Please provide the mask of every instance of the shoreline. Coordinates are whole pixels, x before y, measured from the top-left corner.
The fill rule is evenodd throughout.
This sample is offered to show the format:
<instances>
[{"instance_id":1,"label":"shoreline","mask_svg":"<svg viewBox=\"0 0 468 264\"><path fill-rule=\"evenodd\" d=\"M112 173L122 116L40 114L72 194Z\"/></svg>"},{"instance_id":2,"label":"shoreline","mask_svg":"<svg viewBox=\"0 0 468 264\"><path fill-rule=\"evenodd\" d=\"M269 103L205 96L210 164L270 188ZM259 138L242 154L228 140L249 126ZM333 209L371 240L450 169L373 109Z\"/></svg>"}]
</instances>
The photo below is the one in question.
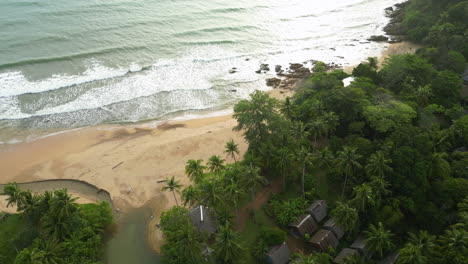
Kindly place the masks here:
<instances>
[{"instance_id":1,"label":"shoreline","mask_svg":"<svg viewBox=\"0 0 468 264\"><path fill-rule=\"evenodd\" d=\"M175 204L171 193L161 191L162 184L157 181L173 176L184 185L190 183L184 172L185 162L190 159L201 159L205 161L212 155L219 155L225 159L224 145L227 140L232 139L238 144L242 156L248 147L240 133L231 131L236 124L236 120L232 118L232 114L218 116L184 120L173 120L160 123L154 128L155 121L133 125L102 125L78 129L11 146L0 153L0 165L8 174L0 175L0 184L5 184L12 181L25 182L53 179L74 179L86 182L109 192L114 206L119 213L124 213L131 208L148 207L154 211L154 218L150 221L148 232L149 244L157 253L162 242L162 234L155 226L159 221L160 213ZM413 52L420 46L407 42L389 44L379 58L379 66L388 55ZM273 98L281 99L293 94L293 90L273 89L268 91ZM343 69L351 72L354 66ZM81 198L84 195L74 194Z\"/></svg>"}]
</instances>

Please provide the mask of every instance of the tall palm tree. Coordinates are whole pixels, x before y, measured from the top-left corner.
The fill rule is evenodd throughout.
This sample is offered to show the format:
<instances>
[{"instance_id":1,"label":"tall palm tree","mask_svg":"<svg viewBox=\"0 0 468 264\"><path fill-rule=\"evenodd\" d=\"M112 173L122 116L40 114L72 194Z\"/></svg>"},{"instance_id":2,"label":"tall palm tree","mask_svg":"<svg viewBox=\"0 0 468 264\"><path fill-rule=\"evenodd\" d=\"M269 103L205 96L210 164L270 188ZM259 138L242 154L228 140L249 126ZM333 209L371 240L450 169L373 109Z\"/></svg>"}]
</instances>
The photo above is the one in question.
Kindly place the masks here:
<instances>
[{"instance_id":1,"label":"tall palm tree","mask_svg":"<svg viewBox=\"0 0 468 264\"><path fill-rule=\"evenodd\" d=\"M313 159L313 155L305 148L301 148L296 155L296 161L298 161L302 169L301 186L302 194L303 198L305 197L305 193L304 184L305 180L306 166L308 165L312 165Z\"/></svg>"},{"instance_id":2,"label":"tall palm tree","mask_svg":"<svg viewBox=\"0 0 468 264\"><path fill-rule=\"evenodd\" d=\"M225 153L233 159L236 164L236 155L239 155L238 143L237 145L231 138L230 140L226 142L225 149Z\"/></svg>"},{"instance_id":3,"label":"tall palm tree","mask_svg":"<svg viewBox=\"0 0 468 264\"><path fill-rule=\"evenodd\" d=\"M49 239L47 240L42 240L38 243L38 247L42 252L41 257L41 261L37 263L52 264L56 264L63 263L62 258L62 252L63 252L61 244L60 245L56 239Z\"/></svg>"},{"instance_id":4,"label":"tall palm tree","mask_svg":"<svg viewBox=\"0 0 468 264\"><path fill-rule=\"evenodd\" d=\"M341 226L346 232L354 230L357 226L358 220L359 220L358 213L356 209L348 205L347 203L337 202L337 205L330 213L335 220L337 224Z\"/></svg>"},{"instance_id":5,"label":"tall palm tree","mask_svg":"<svg viewBox=\"0 0 468 264\"><path fill-rule=\"evenodd\" d=\"M216 174L219 175L221 171L225 169L225 166L223 165L224 159L221 159L221 157L217 155L214 155L210 157L208 162L207 164L210 171L211 172Z\"/></svg>"},{"instance_id":6,"label":"tall palm tree","mask_svg":"<svg viewBox=\"0 0 468 264\"><path fill-rule=\"evenodd\" d=\"M41 213L45 213L47 211L40 211L41 200L41 196L28 190L29 191L22 191L21 194L23 202L22 208L25 216L31 221L35 224L39 222L39 219L41 215Z\"/></svg>"},{"instance_id":7,"label":"tall palm tree","mask_svg":"<svg viewBox=\"0 0 468 264\"><path fill-rule=\"evenodd\" d=\"M185 167L185 172L188 177L193 181L196 183L200 182L203 178L205 168L206 167L202 165L203 160L188 160Z\"/></svg>"},{"instance_id":8,"label":"tall palm tree","mask_svg":"<svg viewBox=\"0 0 468 264\"><path fill-rule=\"evenodd\" d=\"M353 190L353 199L350 201L357 206L358 211L362 212L366 210L368 206L371 206L375 204L375 200L373 191L369 183L364 183L362 184L354 187Z\"/></svg>"},{"instance_id":9,"label":"tall palm tree","mask_svg":"<svg viewBox=\"0 0 468 264\"><path fill-rule=\"evenodd\" d=\"M423 255L421 247L417 245L411 243L407 243L404 247L399 250L399 254L397 262L399 264L424 264L428 263L427 258L427 257Z\"/></svg>"},{"instance_id":10,"label":"tall palm tree","mask_svg":"<svg viewBox=\"0 0 468 264\"><path fill-rule=\"evenodd\" d=\"M18 211L22 210L22 206L23 202L22 200L21 191L17 183L13 182L14 183L10 183L5 186L4 185L3 193L0 194L8 196L7 201L7 207L13 206L16 205L17 207L17 211Z\"/></svg>"},{"instance_id":11,"label":"tall palm tree","mask_svg":"<svg viewBox=\"0 0 468 264\"><path fill-rule=\"evenodd\" d=\"M388 165L393 161L391 159L387 159L382 151L377 151L377 152L371 155L369 159L365 168L369 176L373 176L384 177L386 173L390 173L393 169Z\"/></svg>"},{"instance_id":12,"label":"tall palm tree","mask_svg":"<svg viewBox=\"0 0 468 264\"><path fill-rule=\"evenodd\" d=\"M380 203L383 197L391 193L392 192L388 190L389 183L386 181L385 181L384 177L383 177L376 176L371 178L370 186L374 194L375 199L377 204L381 204Z\"/></svg>"},{"instance_id":13,"label":"tall palm tree","mask_svg":"<svg viewBox=\"0 0 468 264\"><path fill-rule=\"evenodd\" d=\"M238 204L239 202L245 194L241 189L237 182L232 179L231 179L228 185L225 187L224 192L226 200L230 202L234 206L236 213L237 219L239 215L238 212Z\"/></svg>"},{"instance_id":14,"label":"tall palm tree","mask_svg":"<svg viewBox=\"0 0 468 264\"><path fill-rule=\"evenodd\" d=\"M280 107L280 111L283 116L290 120L293 120L296 114L295 113L294 105L290 97L286 97L284 101L281 103Z\"/></svg>"},{"instance_id":15,"label":"tall palm tree","mask_svg":"<svg viewBox=\"0 0 468 264\"><path fill-rule=\"evenodd\" d=\"M335 163L335 158L333 154L328 148L329 147L326 147L320 150L321 151L316 152L314 160L318 167L322 169L330 169L334 167Z\"/></svg>"},{"instance_id":16,"label":"tall palm tree","mask_svg":"<svg viewBox=\"0 0 468 264\"><path fill-rule=\"evenodd\" d=\"M291 126L291 132L293 136L293 137L297 143L297 148L299 148L302 146L307 144L308 143L308 139L310 135L310 132L308 132L306 127L302 122L298 121L294 122L293 122Z\"/></svg>"},{"instance_id":17,"label":"tall palm tree","mask_svg":"<svg viewBox=\"0 0 468 264\"><path fill-rule=\"evenodd\" d=\"M251 195L251 197L252 201L255 197L254 193L256 188L261 185L264 181L265 177L261 176L260 173L260 169L257 167L255 167L251 164L244 170L243 175L243 184L248 188L249 188Z\"/></svg>"},{"instance_id":18,"label":"tall palm tree","mask_svg":"<svg viewBox=\"0 0 468 264\"><path fill-rule=\"evenodd\" d=\"M321 118L322 119L324 124L325 124L325 137L328 137L328 135L334 132L336 128L339 124L339 117L333 112L325 112Z\"/></svg>"},{"instance_id":19,"label":"tall palm tree","mask_svg":"<svg viewBox=\"0 0 468 264\"><path fill-rule=\"evenodd\" d=\"M435 246L435 237L428 232L423 230L418 233L418 235L417 235L413 233L409 233L408 243L412 244L420 248L421 249L421 253L425 256L429 256L432 252Z\"/></svg>"},{"instance_id":20,"label":"tall palm tree","mask_svg":"<svg viewBox=\"0 0 468 264\"><path fill-rule=\"evenodd\" d=\"M241 244L241 240L238 234L231 230L230 226L226 223L225 225L220 226L216 239L214 246L215 255L217 256L218 261L217 263L229 264L240 263L244 254L244 249Z\"/></svg>"},{"instance_id":21,"label":"tall palm tree","mask_svg":"<svg viewBox=\"0 0 468 264\"><path fill-rule=\"evenodd\" d=\"M195 187L192 185L190 185L182 191L182 197L183 205L185 206L190 205L188 206L193 206L197 204L199 199L199 190Z\"/></svg>"},{"instance_id":22,"label":"tall palm tree","mask_svg":"<svg viewBox=\"0 0 468 264\"><path fill-rule=\"evenodd\" d=\"M290 167L291 165L291 155L288 149L286 148L281 148L277 153L277 155L275 155L274 159L281 172L281 173L283 180L283 190L285 189L286 185L286 173Z\"/></svg>"},{"instance_id":23,"label":"tall palm tree","mask_svg":"<svg viewBox=\"0 0 468 264\"><path fill-rule=\"evenodd\" d=\"M199 192L200 203L206 206L214 208L223 202L221 195L222 190L221 186L220 181L217 177L213 179L208 179L201 182L199 186L200 189Z\"/></svg>"},{"instance_id":24,"label":"tall palm tree","mask_svg":"<svg viewBox=\"0 0 468 264\"><path fill-rule=\"evenodd\" d=\"M317 144L317 139L319 138L324 134L327 129L327 127L323 119L319 118L318 118L307 124L308 130L311 131L311 135L313 136L314 140L313 148L315 149L315 148Z\"/></svg>"},{"instance_id":25,"label":"tall palm tree","mask_svg":"<svg viewBox=\"0 0 468 264\"><path fill-rule=\"evenodd\" d=\"M174 176L173 176L165 182L166 184L167 185L162 188L162 191L171 191L173 194L174 198L176 202L177 207L178 206L178 202L176 198L175 192L179 192L182 186L179 181L176 181Z\"/></svg>"},{"instance_id":26,"label":"tall palm tree","mask_svg":"<svg viewBox=\"0 0 468 264\"><path fill-rule=\"evenodd\" d=\"M62 189L54 191L54 195L52 200L50 202L50 209L52 214L60 221L69 220L73 214L78 211L78 206L76 201L79 197L73 197L67 193L67 189Z\"/></svg>"},{"instance_id":27,"label":"tall palm tree","mask_svg":"<svg viewBox=\"0 0 468 264\"><path fill-rule=\"evenodd\" d=\"M448 254L452 254L456 255L457 252L468 252L468 233L466 230L453 228L445 231L444 235L440 236L440 241L443 248Z\"/></svg>"},{"instance_id":28,"label":"tall palm tree","mask_svg":"<svg viewBox=\"0 0 468 264\"><path fill-rule=\"evenodd\" d=\"M394 235L388 230L386 230L380 221L377 226L371 224L368 230L364 231L365 241L366 246L370 252L374 253L378 253L379 258L382 258L385 251L390 249L394 246L390 238Z\"/></svg>"},{"instance_id":29,"label":"tall palm tree","mask_svg":"<svg viewBox=\"0 0 468 264\"><path fill-rule=\"evenodd\" d=\"M363 166L359 163L359 159L363 156L357 153L357 148L353 147L345 146L342 151L338 152L338 164L337 164L340 169L345 175L345 180L343 186L341 197L344 198L344 194L346 187L348 176L353 175L353 174L357 168L358 169L362 167Z\"/></svg>"}]
</instances>

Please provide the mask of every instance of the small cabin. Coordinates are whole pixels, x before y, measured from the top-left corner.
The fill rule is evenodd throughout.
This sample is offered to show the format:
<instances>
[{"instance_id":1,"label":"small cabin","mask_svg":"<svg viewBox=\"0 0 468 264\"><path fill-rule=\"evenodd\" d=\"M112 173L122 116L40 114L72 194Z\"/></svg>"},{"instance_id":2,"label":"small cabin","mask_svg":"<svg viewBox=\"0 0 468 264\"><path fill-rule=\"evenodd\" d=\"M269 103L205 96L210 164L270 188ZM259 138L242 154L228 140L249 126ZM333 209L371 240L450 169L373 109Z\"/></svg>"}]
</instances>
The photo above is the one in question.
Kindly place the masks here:
<instances>
[{"instance_id":1,"label":"small cabin","mask_svg":"<svg viewBox=\"0 0 468 264\"><path fill-rule=\"evenodd\" d=\"M292 234L298 237L304 237L306 233L307 234L312 235L318 228L318 227L311 215L307 214L306 215L302 215L298 217L296 221L290 224L289 225L288 227Z\"/></svg>"},{"instance_id":2,"label":"small cabin","mask_svg":"<svg viewBox=\"0 0 468 264\"><path fill-rule=\"evenodd\" d=\"M360 236L351 244L350 248L358 250L358 251L361 255L366 257L370 257L370 254L366 247L365 242L365 241L364 237Z\"/></svg>"},{"instance_id":3,"label":"small cabin","mask_svg":"<svg viewBox=\"0 0 468 264\"><path fill-rule=\"evenodd\" d=\"M315 223L319 223L321 222L326 218L328 214L328 210L327 205L325 200L315 200L311 205L311 206L306 209L306 213L310 214L314 219L317 222Z\"/></svg>"},{"instance_id":4,"label":"small cabin","mask_svg":"<svg viewBox=\"0 0 468 264\"><path fill-rule=\"evenodd\" d=\"M209 234L211 234L217 231L217 227L216 218L214 217L214 213L208 208L201 205L193 209L192 210L189 214L192 224L194 228L201 232L205 232Z\"/></svg>"},{"instance_id":5,"label":"small cabin","mask_svg":"<svg viewBox=\"0 0 468 264\"><path fill-rule=\"evenodd\" d=\"M268 264L287 264L289 261L289 257L290 259L291 252L286 243L284 242L280 245L278 245L270 248L268 252L265 257Z\"/></svg>"},{"instance_id":6,"label":"small cabin","mask_svg":"<svg viewBox=\"0 0 468 264\"><path fill-rule=\"evenodd\" d=\"M379 264L394 264L396 263L399 256L400 255L396 252L395 252L388 254L383 260L378 263Z\"/></svg>"},{"instance_id":7,"label":"small cabin","mask_svg":"<svg viewBox=\"0 0 468 264\"><path fill-rule=\"evenodd\" d=\"M332 219L327 220L323 226L323 228L328 230L332 231L339 241L344 235L344 230L340 225L336 224L336 222L334 218L330 218Z\"/></svg>"},{"instance_id":8,"label":"small cabin","mask_svg":"<svg viewBox=\"0 0 468 264\"><path fill-rule=\"evenodd\" d=\"M349 248L345 248L340 251L340 253L334 258L333 262L336 264L342 264L346 263L347 259L355 255L359 255L359 253L357 250Z\"/></svg>"},{"instance_id":9,"label":"small cabin","mask_svg":"<svg viewBox=\"0 0 468 264\"><path fill-rule=\"evenodd\" d=\"M314 247L322 251L327 251L330 247L334 249L338 246L338 240L331 230L321 229L316 233L315 233L309 241Z\"/></svg>"}]
</instances>

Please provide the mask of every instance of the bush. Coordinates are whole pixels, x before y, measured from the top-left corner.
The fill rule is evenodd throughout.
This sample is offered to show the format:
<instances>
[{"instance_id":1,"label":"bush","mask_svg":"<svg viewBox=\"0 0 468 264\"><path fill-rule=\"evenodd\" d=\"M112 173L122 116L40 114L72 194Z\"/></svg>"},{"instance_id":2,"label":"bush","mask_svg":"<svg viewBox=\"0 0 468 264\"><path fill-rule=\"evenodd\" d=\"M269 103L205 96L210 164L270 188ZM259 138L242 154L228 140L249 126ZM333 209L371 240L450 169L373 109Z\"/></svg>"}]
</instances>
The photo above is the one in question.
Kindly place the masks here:
<instances>
[{"instance_id":1,"label":"bush","mask_svg":"<svg viewBox=\"0 0 468 264\"><path fill-rule=\"evenodd\" d=\"M282 243L286 240L287 236L286 232L280 229L272 227L261 227L260 236L261 239L265 242L267 246L271 246L278 245Z\"/></svg>"},{"instance_id":2,"label":"bush","mask_svg":"<svg viewBox=\"0 0 468 264\"><path fill-rule=\"evenodd\" d=\"M297 217L304 213L304 211L307 206L307 201L300 198L283 200L275 199L271 199L268 204L267 209L267 213L277 221L281 225L286 226L297 219Z\"/></svg>"}]
</instances>

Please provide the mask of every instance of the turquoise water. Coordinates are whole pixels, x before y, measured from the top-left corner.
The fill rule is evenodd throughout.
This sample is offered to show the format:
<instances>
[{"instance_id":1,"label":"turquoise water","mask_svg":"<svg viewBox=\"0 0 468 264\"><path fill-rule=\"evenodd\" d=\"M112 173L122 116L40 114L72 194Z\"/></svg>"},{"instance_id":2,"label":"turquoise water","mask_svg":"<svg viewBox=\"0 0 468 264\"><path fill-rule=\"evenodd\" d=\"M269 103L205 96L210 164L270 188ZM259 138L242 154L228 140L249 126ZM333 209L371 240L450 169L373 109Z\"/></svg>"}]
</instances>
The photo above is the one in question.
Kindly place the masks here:
<instances>
[{"instance_id":1,"label":"turquoise water","mask_svg":"<svg viewBox=\"0 0 468 264\"><path fill-rule=\"evenodd\" d=\"M55 1L32 0L1 0L0 8L0 143L15 143L40 131L61 130L105 123L126 122L168 118L200 111L226 109L256 89L267 89L264 80L274 74L255 74L260 63L279 64L285 66L290 62L300 62L316 59L345 64L353 64L369 56L379 55L385 44L366 42L370 35L381 34L386 20L383 9L402 0L241 0L237 1L219 0L105 0ZM237 73L229 74L231 67L239 68Z\"/></svg>"}]
</instances>

